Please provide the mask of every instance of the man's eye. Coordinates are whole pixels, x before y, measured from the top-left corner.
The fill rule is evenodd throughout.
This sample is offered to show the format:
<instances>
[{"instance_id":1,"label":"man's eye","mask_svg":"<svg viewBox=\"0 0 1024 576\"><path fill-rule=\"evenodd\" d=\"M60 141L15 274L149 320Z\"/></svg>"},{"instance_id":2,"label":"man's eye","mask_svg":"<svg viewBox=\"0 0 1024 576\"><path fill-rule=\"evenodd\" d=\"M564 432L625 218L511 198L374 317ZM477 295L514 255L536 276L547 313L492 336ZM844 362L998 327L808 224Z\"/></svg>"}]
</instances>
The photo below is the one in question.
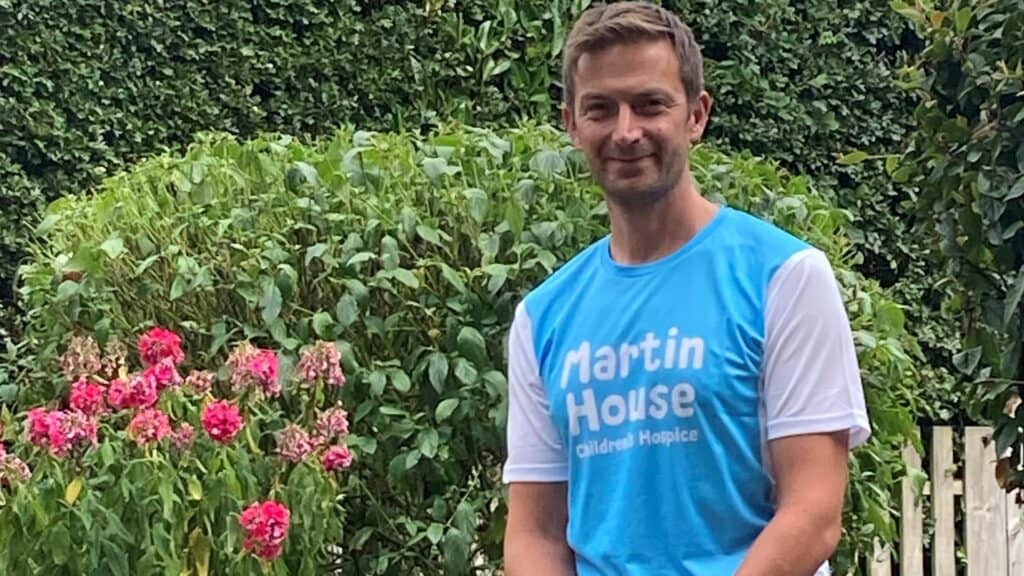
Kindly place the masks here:
<instances>
[{"instance_id":1,"label":"man's eye","mask_svg":"<svg viewBox=\"0 0 1024 576\"><path fill-rule=\"evenodd\" d=\"M641 113L650 114L657 113L661 111L665 106L663 101L659 100L649 100L641 103L638 109Z\"/></svg>"}]
</instances>

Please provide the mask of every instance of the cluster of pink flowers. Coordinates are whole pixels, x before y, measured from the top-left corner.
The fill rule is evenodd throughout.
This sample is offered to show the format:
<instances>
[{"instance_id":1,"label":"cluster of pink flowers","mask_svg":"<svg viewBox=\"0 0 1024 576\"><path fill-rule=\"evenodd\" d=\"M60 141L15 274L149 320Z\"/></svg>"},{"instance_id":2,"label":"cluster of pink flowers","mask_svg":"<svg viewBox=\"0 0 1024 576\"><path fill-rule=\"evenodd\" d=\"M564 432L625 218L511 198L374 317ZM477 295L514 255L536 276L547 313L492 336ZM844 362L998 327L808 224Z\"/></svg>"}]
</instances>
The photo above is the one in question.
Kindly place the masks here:
<instances>
[{"instance_id":1,"label":"cluster of pink flowers","mask_svg":"<svg viewBox=\"0 0 1024 576\"><path fill-rule=\"evenodd\" d=\"M61 359L61 369L70 386L65 407L34 407L25 415L25 432L28 442L58 458L81 454L98 444L99 418L107 416L126 417L125 437L144 449L165 442L179 455L193 446L199 426L213 442L226 445L235 441L245 425L244 407L251 398L274 398L282 393L277 352L244 342L232 349L226 362L231 398L219 398L213 393L218 374L207 370L191 370L184 379L180 371L186 359L181 338L172 331L158 326L141 335L136 342L141 370L129 372L124 345L112 339L103 353L90 337L75 337ZM306 426L288 422L275 436L277 454L285 461L297 464L309 459L318 462L328 474L350 468L354 457L344 439L349 435L349 415L340 402L312 414ZM245 532L244 549L266 561L280 556L291 524L289 508L273 499L248 505L238 519ZM333 342L318 342L302 351L296 370L298 388L326 386L328 398L333 398L346 382L339 351ZM29 467L0 444L0 485L4 486L31 478ZM162 396L167 390L179 390L203 401L198 423L173 422L170 413L178 413L177 393ZM321 398L319 388L313 396Z\"/></svg>"},{"instance_id":2,"label":"cluster of pink flowers","mask_svg":"<svg viewBox=\"0 0 1024 576\"><path fill-rule=\"evenodd\" d=\"M34 445L48 450L54 456L62 457L76 449L86 449L97 444L98 423L95 417L76 410L48 410L40 406L29 411L26 416L29 441Z\"/></svg>"},{"instance_id":3,"label":"cluster of pink flowers","mask_svg":"<svg viewBox=\"0 0 1024 576\"><path fill-rule=\"evenodd\" d=\"M210 403L203 410L201 420L204 429L213 440L223 444L231 443L242 427L243 421L237 406L225 400L218 400Z\"/></svg>"},{"instance_id":4,"label":"cluster of pink flowers","mask_svg":"<svg viewBox=\"0 0 1024 576\"><path fill-rule=\"evenodd\" d=\"M144 366L149 367L159 364L166 360L175 366L183 362L185 358L184 352L181 347L181 339L177 334L164 328L156 327L141 336L138 341L138 347L141 360Z\"/></svg>"},{"instance_id":5,"label":"cluster of pink flowers","mask_svg":"<svg viewBox=\"0 0 1024 576\"><path fill-rule=\"evenodd\" d=\"M253 553L261 559L270 560L276 559L280 554L289 528L290 518L290 512L287 507L273 500L262 502L255 502L248 506L240 515L239 522L246 534L243 544L245 550Z\"/></svg>"},{"instance_id":6,"label":"cluster of pink flowers","mask_svg":"<svg viewBox=\"0 0 1024 576\"><path fill-rule=\"evenodd\" d=\"M173 433L168 415L156 408L148 408L137 413L128 425L127 430L129 437L133 439L142 447L160 441Z\"/></svg>"},{"instance_id":7,"label":"cluster of pink flowers","mask_svg":"<svg viewBox=\"0 0 1024 576\"><path fill-rule=\"evenodd\" d=\"M259 390L265 396L269 398L278 396L282 390L278 378L278 359L274 350L257 348L248 342L243 342L233 349L226 362L230 372L230 380L231 388L234 393L240 393L250 389Z\"/></svg>"},{"instance_id":8,"label":"cluster of pink flowers","mask_svg":"<svg viewBox=\"0 0 1024 576\"><path fill-rule=\"evenodd\" d=\"M303 383L313 385L322 382L335 387L344 387L346 380L340 361L340 352L334 342L321 341L304 350L296 367Z\"/></svg>"},{"instance_id":9,"label":"cluster of pink flowers","mask_svg":"<svg viewBox=\"0 0 1024 576\"><path fill-rule=\"evenodd\" d=\"M104 390L102 386L94 382L90 382L87 378L82 377L72 385L69 397L69 403L72 409L93 416L101 415L106 409L106 402L104 396Z\"/></svg>"},{"instance_id":10,"label":"cluster of pink flowers","mask_svg":"<svg viewBox=\"0 0 1024 576\"><path fill-rule=\"evenodd\" d=\"M318 450L325 448L320 457L321 463L326 471L331 472L348 469L353 461L349 447L342 442L331 444L342 440L349 433L349 424L347 412L340 403L318 414L312 435L297 424L291 423L276 435L277 453L286 460L293 463L301 462Z\"/></svg>"}]
</instances>

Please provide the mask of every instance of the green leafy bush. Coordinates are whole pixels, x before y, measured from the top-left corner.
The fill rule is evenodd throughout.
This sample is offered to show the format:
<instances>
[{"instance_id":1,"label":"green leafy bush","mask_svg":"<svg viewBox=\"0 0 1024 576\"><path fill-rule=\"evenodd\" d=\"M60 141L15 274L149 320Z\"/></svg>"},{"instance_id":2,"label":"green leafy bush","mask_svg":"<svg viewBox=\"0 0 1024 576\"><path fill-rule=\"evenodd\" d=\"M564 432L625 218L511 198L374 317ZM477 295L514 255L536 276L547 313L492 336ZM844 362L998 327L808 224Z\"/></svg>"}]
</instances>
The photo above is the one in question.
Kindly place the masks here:
<instances>
[{"instance_id":1,"label":"green leafy bush","mask_svg":"<svg viewBox=\"0 0 1024 576\"><path fill-rule=\"evenodd\" d=\"M893 6L916 25L929 44L906 74L906 88L920 100L915 113L916 129L902 157L890 160L894 179L920 188L917 206L924 230L940 248L935 263L956 280L955 292L944 306L956 316L963 338L953 362L972 381L968 404L970 416L996 424L996 453L1007 457L999 462L998 480L1007 491L1024 488L1021 443L1024 439L1024 407L1019 401L1024 392L1024 210L1024 1L997 0L984 3L937 2L914 6L898 2Z\"/></svg>"},{"instance_id":2,"label":"green leafy bush","mask_svg":"<svg viewBox=\"0 0 1024 576\"><path fill-rule=\"evenodd\" d=\"M505 509L500 483L507 390L504 374L504 341L515 305L523 294L587 243L606 233L604 205L582 159L558 129L526 126L498 131L456 125L422 136L344 130L308 145L281 135L240 142L222 134L202 137L184 156L167 155L143 161L131 172L108 178L94 197L64 197L49 208L19 290L28 308L25 351L20 360L21 402L26 407L61 394L66 385L51 369L72 332L94 330L102 342L110 334L133 333L152 322L181 329L197 362L212 363L231 341L243 339L279 349L283 368L289 366L302 346L320 338L338 343L348 381L342 397L352 416L352 450L359 464L348 473L346 523L340 566L350 572L371 574L465 573L469 564L490 566L500 561ZM853 324L876 436L854 457L845 535L835 565L844 572L879 539L890 541L894 510L889 489L903 471L898 449L917 438L913 418L918 390L912 359L920 354L906 330L902 309L849 266L855 250L846 234L852 216L834 206L805 178L792 177L765 162L701 146L693 154L695 176L708 195L771 220L825 249L836 267Z\"/></svg>"},{"instance_id":3,"label":"green leafy bush","mask_svg":"<svg viewBox=\"0 0 1024 576\"><path fill-rule=\"evenodd\" d=\"M241 342L214 371L186 356L177 334L158 327L144 332L137 341L138 362L121 339L108 339L103 350L90 335L74 337L62 355L60 372L70 386L69 393L26 409L15 417L5 410L1 438L12 445L0 444L0 570L4 574L197 574L321 574L337 554L335 544L345 529L341 500L350 486L344 472L353 462L347 445L347 415L337 399L344 380L334 343L319 343L304 351L297 368L282 376L276 353Z\"/></svg>"}]
</instances>

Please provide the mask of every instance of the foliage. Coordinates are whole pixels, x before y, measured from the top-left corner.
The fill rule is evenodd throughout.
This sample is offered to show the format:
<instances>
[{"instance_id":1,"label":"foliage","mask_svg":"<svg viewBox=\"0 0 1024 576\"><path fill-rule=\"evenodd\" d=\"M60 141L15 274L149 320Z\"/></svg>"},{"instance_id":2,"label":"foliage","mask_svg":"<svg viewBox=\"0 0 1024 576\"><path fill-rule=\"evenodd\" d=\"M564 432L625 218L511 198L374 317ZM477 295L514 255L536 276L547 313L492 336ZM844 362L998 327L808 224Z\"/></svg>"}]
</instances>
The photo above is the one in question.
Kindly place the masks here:
<instances>
[{"instance_id":1,"label":"foliage","mask_svg":"<svg viewBox=\"0 0 1024 576\"><path fill-rule=\"evenodd\" d=\"M198 130L226 131L245 137L264 130L301 136L329 134L341 122L378 130L417 129L451 118L496 127L527 119L556 122L561 50L571 21L591 1L441 0L411 3L293 0L268 3L198 0L182 3L113 0L53 1L38 3L0 2L0 152L26 180L1 175L0 187L19 199L38 189L49 200L84 189L153 152L181 149ZM917 44L907 25L887 9L886 1L829 2L670 0L662 2L694 27L705 49L708 83L716 102L708 137L719 147L774 158L793 172L825 177L824 189L841 190L841 205L852 211L864 260L862 270L888 284L905 275L915 258L914 245L899 214L896 190L879 179L881 169L835 165L834 154L849 149L890 149L906 134L911 100L892 88L892 72ZM0 264L0 284L10 283L23 238L38 221L27 213L9 217L19 232L0 241L14 252Z\"/></svg>"},{"instance_id":2,"label":"foliage","mask_svg":"<svg viewBox=\"0 0 1024 576\"><path fill-rule=\"evenodd\" d=\"M935 244L940 246L946 272L958 282L956 294L945 305L957 315L963 335L962 346L954 358L955 366L974 380L969 406L971 415L996 424L996 451L1005 458L999 462L999 481L1008 492L1024 486L1024 470L1020 469L1024 436L1024 408L1018 402L1024 390L1024 198L1024 18L1024 3L1020 0L995 0L982 3L949 2L895 3L893 7L915 24L929 43L916 64L906 72L906 87L920 99L914 118L918 126L905 153L888 161L894 180L908 182L921 189L917 207Z\"/></svg>"},{"instance_id":3,"label":"foliage","mask_svg":"<svg viewBox=\"0 0 1024 576\"><path fill-rule=\"evenodd\" d=\"M91 336L75 336L62 355L60 369L71 391L13 415L4 409L2 440L11 442L10 452L0 448L0 570L5 574L258 574L321 574L335 556L335 537L345 533L342 497L354 487L342 469L352 464L344 443L348 432L344 409L336 403L342 381L325 379L323 344L306 351L299 370L279 375L276 353L239 343L217 373L185 356L177 335L156 327L138 339L139 370L133 370L126 345L119 339L109 339L102 349ZM329 461L322 455L343 452L345 461Z\"/></svg>"},{"instance_id":4,"label":"foliage","mask_svg":"<svg viewBox=\"0 0 1024 576\"><path fill-rule=\"evenodd\" d=\"M61 380L45 378L70 333L86 328L100 334L134 332L151 322L182 328L196 362L211 363L231 340L245 339L278 349L286 366L301 346L317 338L338 342L348 380L344 394L357 433L349 443L359 464L349 472L355 497L346 503L346 524L361 528L343 533L341 568L365 574L465 573L469 562L485 567L500 562L505 509L500 482L506 405L505 338L516 302L552 270L606 231L604 205L581 157L558 129L525 125L500 132L454 124L422 136L346 130L306 145L288 136L267 136L243 143L221 134L202 137L184 156L167 155L144 161L129 173L108 178L94 197L65 197L49 207L20 290L28 309L26 338L16 353L21 402L29 406L61 389ZM843 545L834 562L843 571L870 549L876 536L890 542L894 511L889 490L904 471L898 449L917 438L914 420L919 392L912 359L921 353L906 331L904 313L877 285L850 268L854 249L846 234L852 215L835 207L808 179L789 176L766 162L700 147L693 153L695 176L708 195L776 222L825 250L835 264L855 333L876 436L855 456Z\"/></svg>"}]
</instances>

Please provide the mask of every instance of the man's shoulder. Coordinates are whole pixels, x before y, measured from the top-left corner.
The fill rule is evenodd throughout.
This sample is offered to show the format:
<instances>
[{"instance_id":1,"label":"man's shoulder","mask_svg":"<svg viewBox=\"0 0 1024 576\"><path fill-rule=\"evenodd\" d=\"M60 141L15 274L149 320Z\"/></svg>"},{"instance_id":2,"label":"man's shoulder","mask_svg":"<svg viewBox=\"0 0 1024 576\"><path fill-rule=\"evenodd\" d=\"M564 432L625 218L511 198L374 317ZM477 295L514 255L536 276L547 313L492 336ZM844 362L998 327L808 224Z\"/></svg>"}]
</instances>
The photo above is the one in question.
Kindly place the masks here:
<instances>
[{"instance_id":1,"label":"man's shoulder","mask_svg":"<svg viewBox=\"0 0 1024 576\"><path fill-rule=\"evenodd\" d=\"M541 301L553 299L566 292L574 290L583 283L590 282L599 267L600 250L608 248L608 236L603 236L578 251L562 264L558 266L545 278L526 293L524 300L531 301Z\"/></svg>"},{"instance_id":2,"label":"man's shoulder","mask_svg":"<svg viewBox=\"0 0 1024 576\"><path fill-rule=\"evenodd\" d=\"M762 253L768 252L779 253L791 253L813 247L810 243L762 216L737 208L730 208L732 215L732 237L746 245L754 245L759 246Z\"/></svg>"}]
</instances>

